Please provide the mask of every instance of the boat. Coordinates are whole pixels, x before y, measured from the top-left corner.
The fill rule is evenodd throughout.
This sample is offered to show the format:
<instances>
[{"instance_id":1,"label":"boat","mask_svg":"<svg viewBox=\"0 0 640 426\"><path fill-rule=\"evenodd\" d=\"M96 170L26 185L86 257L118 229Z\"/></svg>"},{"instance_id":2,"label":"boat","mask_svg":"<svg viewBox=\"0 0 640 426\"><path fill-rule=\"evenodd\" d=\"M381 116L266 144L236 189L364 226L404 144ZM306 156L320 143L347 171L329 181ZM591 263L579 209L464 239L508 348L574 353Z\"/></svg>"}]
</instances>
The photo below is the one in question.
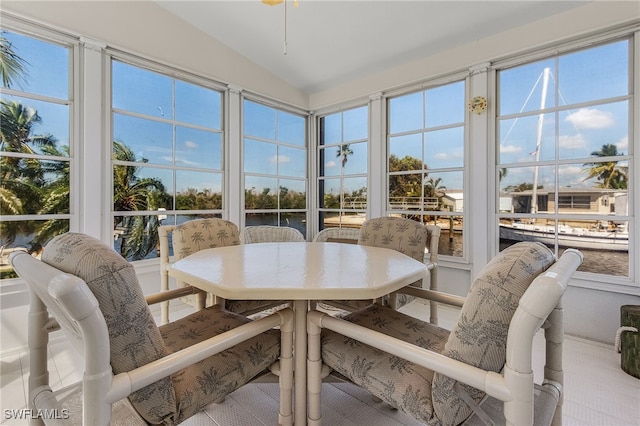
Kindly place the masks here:
<instances>
[{"instance_id":1,"label":"boat","mask_svg":"<svg viewBox=\"0 0 640 426\"><path fill-rule=\"evenodd\" d=\"M628 232L616 230L592 230L564 225L559 225L557 231L557 239L559 247L570 247L580 249L584 249L618 251L628 251L629 247L629 236ZM556 240L556 229L552 226L515 222L510 224L500 224L500 239L515 241L537 241L547 245L554 245Z\"/></svg>"}]
</instances>

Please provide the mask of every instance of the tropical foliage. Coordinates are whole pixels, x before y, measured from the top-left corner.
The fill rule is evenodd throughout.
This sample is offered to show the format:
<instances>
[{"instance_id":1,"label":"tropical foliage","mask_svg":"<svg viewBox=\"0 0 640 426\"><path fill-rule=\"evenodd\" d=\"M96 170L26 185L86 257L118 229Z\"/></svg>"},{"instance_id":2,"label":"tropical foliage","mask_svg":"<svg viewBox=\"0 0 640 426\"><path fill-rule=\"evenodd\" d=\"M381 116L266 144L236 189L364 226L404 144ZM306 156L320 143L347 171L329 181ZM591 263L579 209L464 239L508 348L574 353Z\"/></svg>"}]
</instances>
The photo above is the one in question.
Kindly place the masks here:
<instances>
[{"instance_id":1,"label":"tropical foliage","mask_svg":"<svg viewBox=\"0 0 640 426\"><path fill-rule=\"evenodd\" d=\"M278 193L272 193L270 188L264 188L260 191L252 190L245 190L245 208L248 210L286 209L306 209L306 197L305 193L297 191L281 186Z\"/></svg>"},{"instance_id":2,"label":"tropical foliage","mask_svg":"<svg viewBox=\"0 0 640 426\"><path fill-rule=\"evenodd\" d=\"M139 178L140 167L131 165L114 165L113 184L114 191L113 208L115 212L151 211L159 209L158 201L164 198L165 188L161 180L154 178ZM114 230L120 230L122 240L120 247L121 254L126 258L133 260L142 259L158 246L157 226L159 218L155 215L125 215L114 217ZM120 141L113 141L113 160L130 163L148 163L146 158L137 158L134 152L130 148Z\"/></svg>"},{"instance_id":3,"label":"tropical foliage","mask_svg":"<svg viewBox=\"0 0 640 426\"><path fill-rule=\"evenodd\" d=\"M618 161L609 161L595 162L596 161L584 164L587 176L584 180L596 178L598 182L596 187L608 189L627 189L628 179L628 167L624 166L620 166ZM617 146L613 144L604 144L600 150L592 152L590 155L596 157L614 157L624 155L623 153L618 152Z\"/></svg>"},{"instance_id":4,"label":"tropical foliage","mask_svg":"<svg viewBox=\"0 0 640 426\"><path fill-rule=\"evenodd\" d=\"M5 37L5 32L0 32L0 78L2 81L4 87L11 88L16 81L25 79L27 62L14 51L11 41Z\"/></svg>"},{"instance_id":5,"label":"tropical foliage","mask_svg":"<svg viewBox=\"0 0 640 426\"><path fill-rule=\"evenodd\" d=\"M11 215L45 214L50 212L54 201L58 209L56 213L69 213L68 194L69 190L68 171L68 162L54 161L44 161L30 156L37 154L65 156L56 149L57 139L51 135L32 135L33 126L42 121L36 110L15 101L1 101L0 102L0 141L3 154L0 160L0 175L2 179L0 186L0 215ZM32 221L17 221L5 220L0 225L4 244L11 245L18 235L31 235L37 230L38 233L30 243L32 247L40 245L54 235L51 230L57 226L66 230L66 222L47 221L39 230L37 223Z\"/></svg>"},{"instance_id":6,"label":"tropical foliage","mask_svg":"<svg viewBox=\"0 0 640 426\"><path fill-rule=\"evenodd\" d=\"M402 197L420 197L423 195L424 177L422 171L427 169L427 165L417 158L409 156L399 158L395 155L391 154L389 157L389 172L399 172L406 171L415 173L399 174L393 174L389 181L389 195L391 199Z\"/></svg>"}]
</instances>

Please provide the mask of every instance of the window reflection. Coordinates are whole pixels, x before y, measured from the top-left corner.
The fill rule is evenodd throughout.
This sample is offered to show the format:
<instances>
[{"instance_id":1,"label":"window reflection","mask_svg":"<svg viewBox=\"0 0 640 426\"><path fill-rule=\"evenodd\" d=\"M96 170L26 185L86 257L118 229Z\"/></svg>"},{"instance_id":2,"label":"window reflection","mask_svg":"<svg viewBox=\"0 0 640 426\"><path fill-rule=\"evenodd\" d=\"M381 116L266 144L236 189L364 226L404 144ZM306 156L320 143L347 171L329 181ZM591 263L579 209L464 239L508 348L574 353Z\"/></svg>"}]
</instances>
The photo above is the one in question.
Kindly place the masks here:
<instances>
[{"instance_id":1,"label":"window reflection","mask_svg":"<svg viewBox=\"0 0 640 426\"><path fill-rule=\"evenodd\" d=\"M501 249L518 241L539 241L560 252L569 246L583 250L585 261L578 269L585 272L629 276L629 195L631 158L628 144L629 126L629 41L622 40L503 70L498 72L500 115L498 119L499 138L497 175L499 189L498 218Z\"/></svg>"},{"instance_id":2,"label":"window reflection","mask_svg":"<svg viewBox=\"0 0 640 426\"><path fill-rule=\"evenodd\" d=\"M244 167L244 192L245 226L261 225L288 226L298 229L306 236L307 211L307 160L306 137L306 117L245 99L243 103L244 143L243 149Z\"/></svg>"},{"instance_id":3,"label":"window reflection","mask_svg":"<svg viewBox=\"0 0 640 426\"><path fill-rule=\"evenodd\" d=\"M420 222L436 224L442 228L441 254L463 257L463 227L464 195L465 81L459 81L389 99L388 172L388 198L387 207L389 214L400 215Z\"/></svg>"},{"instance_id":4,"label":"window reflection","mask_svg":"<svg viewBox=\"0 0 640 426\"><path fill-rule=\"evenodd\" d=\"M130 261L156 256L157 228L162 223L179 223L190 218L219 215L224 203L223 194L222 133L220 126L222 122L221 93L208 88L132 65L112 60L113 154L114 234L123 236L117 244L121 253Z\"/></svg>"},{"instance_id":5,"label":"window reflection","mask_svg":"<svg viewBox=\"0 0 640 426\"><path fill-rule=\"evenodd\" d=\"M318 188L320 212L319 230L329 227L359 227L366 218L367 198L368 144L368 106L363 106L323 116L319 120L319 135L318 158L319 175Z\"/></svg>"},{"instance_id":6,"label":"window reflection","mask_svg":"<svg viewBox=\"0 0 640 426\"><path fill-rule=\"evenodd\" d=\"M0 255L0 279L17 277L8 262L8 255L15 250L28 252L39 257L43 248L52 238L69 230L73 212L70 195L74 189L71 177L74 173L73 147L70 143L71 119L74 110L73 89L70 85L70 66L73 62L71 45L57 44L3 29L1 34L3 78L0 99L0 196Z\"/></svg>"}]
</instances>

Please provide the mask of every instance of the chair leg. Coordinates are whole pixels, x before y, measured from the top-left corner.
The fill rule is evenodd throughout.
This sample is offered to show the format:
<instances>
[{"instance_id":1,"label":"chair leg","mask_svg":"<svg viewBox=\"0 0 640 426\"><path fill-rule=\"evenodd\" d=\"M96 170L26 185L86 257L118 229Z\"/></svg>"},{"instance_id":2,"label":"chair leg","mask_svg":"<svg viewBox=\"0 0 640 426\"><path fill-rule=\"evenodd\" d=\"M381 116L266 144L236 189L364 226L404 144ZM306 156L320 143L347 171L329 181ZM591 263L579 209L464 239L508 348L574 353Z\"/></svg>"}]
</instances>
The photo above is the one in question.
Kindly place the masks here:
<instances>
[{"instance_id":1,"label":"chair leg","mask_svg":"<svg viewBox=\"0 0 640 426\"><path fill-rule=\"evenodd\" d=\"M307 327L308 340L307 341L308 347L307 378L308 402L307 425L315 425L319 426L321 423L321 394L322 378L321 371L322 367L321 350L321 328L318 324L320 323L322 316L327 315L314 310L309 315L309 319Z\"/></svg>"},{"instance_id":2,"label":"chair leg","mask_svg":"<svg viewBox=\"0 0 640 426\"><path fill-rule=\"evenodd\" d=\"M430 300L430 323L434 325L438 325L438 303ZM438 291L437 278L437 267L429 271L429 285L430 290L434 291Z\"/></svg>"},{"instance_id":3,"label":"chair leg","mask_svg":"<svg viewBox=\"0 0 640 426\"><path fill-rule=\"evenodd\" d=\"M48 312L43 302L32 291L30 294L30 307L28 325L28 340L30 364L30 369L28 382L29 392L28 404L30 409L37 409L34 399L43 388L49 386L49 374L47 366L47 359L48 333L46 326L49 319ZM33 424L45 424L40 420L33 419Z\"/></svg>"},{"instance_id":4,"label":"chair leg","mask_svg":"<svg viewBox=\"0 0 640 426\"><path fill-rule=\"evenodd\" d=\"M294 367L293 350L294 326L293 317L291 309L285 309L277 312L281 314L285 313L289 314L284 319L280 327L281 337L281 351L279 363L279 381L280 395L279 424L285 426L289 426L293 425L293 383Z\"/></svg>"}]
</instances>

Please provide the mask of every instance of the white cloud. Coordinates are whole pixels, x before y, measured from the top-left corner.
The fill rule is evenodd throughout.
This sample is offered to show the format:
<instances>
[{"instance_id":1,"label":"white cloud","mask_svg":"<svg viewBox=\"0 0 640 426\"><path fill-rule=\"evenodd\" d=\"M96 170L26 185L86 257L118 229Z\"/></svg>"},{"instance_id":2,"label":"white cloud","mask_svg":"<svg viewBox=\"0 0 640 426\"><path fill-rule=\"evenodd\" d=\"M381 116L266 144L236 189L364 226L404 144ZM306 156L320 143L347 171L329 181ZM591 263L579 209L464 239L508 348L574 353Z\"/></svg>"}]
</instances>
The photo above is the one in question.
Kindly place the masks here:
<instances>
[{"instance_id":1,"label":"white cloud","mask_svg":"<svg viewBox=\"0 0 640 426\"><path fill-rule=\"evenodd\" d=\"M268 161L273 164L274 163L289 163L291 160L291 158L287 156L281 156L283 155L277 156L278 155L270 157Z\"/></svg>"},{"instance_id":2,"label":"white cloud","mask_svg":"<svg viewBox=\"0 0 640 426\"><path fill-rule=\"evenodd\" d=\"M561 167L559 167L558 172L561 175L565 176L576 175L576 176L581 174L582 168L578 166L572 165L564 165Z\"/></svg>"},{"instance_id":3,"label":"white cloud","mask_svg":"<svg viewBox=\"0 0 640 426\"><path fill-rule=\"evenodd\" d=\"M332 168L337 166L337 163L334 161L329 161L325 163L325 168Z\"/></svg>"},{"instance_id":4,"label":"white cloud","mask_svg":"<svg viewBox=\"0 0 640 426\"><path fill-rule=\"evenodd\" d=\"M198 144L195 142L188 140L189 141L185 141L185 147L188 148L198 148Z\"/></svg>"},{"instance_id":5,"label":"white cloud","mask_svg":"<svg viewBox=\"0 0 640 426\"><path fill-rule=\"evenodd\" d=\"M613 116L610 112L602 111L595 109L583 108L566 117L565 121L572 123L577 129L598 129L610 127L614 124L614 120Z\"/></svg>"},{"instance_id":6,"label":"white cloud","mask_svg":"<svg viewBox=\"0 0 640 426\"><path fill-rule=\"evenodd\" d=\"M628 140L628 136L625 136L622 138L617 142L616 141L615 145L620 153L621 152L627 153L629 147Z\"/></svg>"},{"instance_id":7,"label":"white cloud","mask_svg":"<svg viewBox=\"0 0 640 426\"><path fill-rule=\"evenodd\" d=\"M567 149L583 149L586 145L584 139L582 135L576 134L577 135L564 136L560 136L559 139L560 147Z\"/></svg>"},{"instance_id":8,"label":"white cloud","mask_svg":"<svg viewBox=\"0 0 640 426\"><path fill-rule=\"evenodd\" d=\"M503 154L516 154L522 152L522 147L514 145L500 145L500 153Z\"/></svg>"}]
</instances>

